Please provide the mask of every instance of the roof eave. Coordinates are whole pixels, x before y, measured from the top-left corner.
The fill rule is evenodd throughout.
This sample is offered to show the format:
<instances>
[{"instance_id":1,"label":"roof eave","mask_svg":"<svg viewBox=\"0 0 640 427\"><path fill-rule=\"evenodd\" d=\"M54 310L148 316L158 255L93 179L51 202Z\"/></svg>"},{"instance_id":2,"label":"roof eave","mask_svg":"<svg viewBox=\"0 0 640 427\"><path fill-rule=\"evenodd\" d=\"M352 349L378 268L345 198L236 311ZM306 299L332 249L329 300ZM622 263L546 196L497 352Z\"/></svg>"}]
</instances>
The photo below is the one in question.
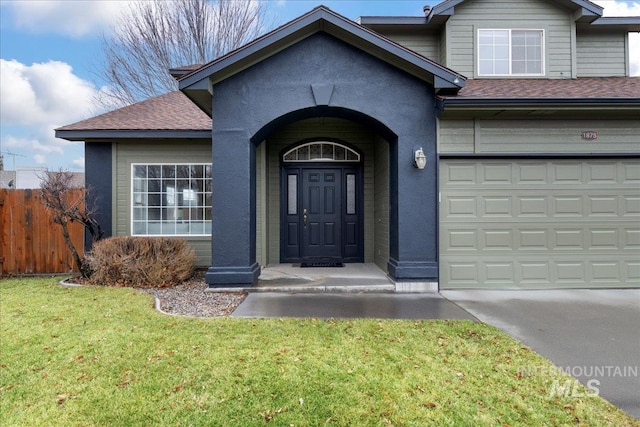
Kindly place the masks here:
<instances>
[{"instance_id":1,"label":"roof eave","mask_svg":"<svg viewBox=\"0 0 640 427\"><path fill-rule=\"evenodd\" d=\"M489 107L541 107L546 106L556 108L560 106L567 107L587 107L591 106L600 108L606 106L632 108L640 111L640 98L521 98L515 99L493 98L481 98L467 99L445 98L443 101L445 108L465 108L470 107L474 108Z\"/></svg>"},{"instance_id":2,"label":"roof eave","mask_svg":"<svg viewBox=\"0 0 640 427\"><path fill-rule=\"evenodd\" d=\"M616 30L624 32L640 32L640 17L636 16L631 16L627 17L601 17L591 22L589 28L607 30Z\"/></svg>"},{"instance_id":3,"label":"roof eave","mask_svg":"<svg viewBox=\"0 0 640 427\"><path fill-rule=\"evenodd\" d=\"M586 16L596 16L601 17L603 14L604 8L590 1L586 0L571 0L571 2L577 5L581 9L580 13Z\"/></svg>"},{"instance_id":4,"label":"roof eave","mask_svg":"<svg viewBox=\"0 0 640 427\"><path fill-rule=\"evenodd\" d=\"M480 99L470 100L440 99L440 106L441 111L439 115L440 119L467 119L474 118L497 119L526 119L543 120L568 118L581 119L591 118L628 120L636 118L640 113L640 99L621 99L617 98L601 99L523 99L519 100L505 99Z\"/></svg>"},{"instance_id":5,"label":"roof eave","mask_svg":"<svg viewBox=\"0 0 640 427\"><path fill-rule=\"evenodd\" d=\"M356 21L361 25L365 26L374 25L404 25L413 26L420 25L420 26L428 24L427 18L424 16L362 16Z\"/></svg>"},{"instance_id":6,"label":"roof eave","mask_svg":"<svg viewBox=\"0 0 640 427\"><path fill-rule=\"evenodd\" d=\"M591 22L602 16L604 9L591 1L585 0L560 0L559 3L572 7L575 10L574 15L574 19L578 22ZM455 15L455 7L467 0L446 0L431 8L429 15L427 16L427 20L430 22L439 18L441 20L446 20L451 16Z\"/></svg>"},{"instance_id":7,"label":"roof eave","mask_svg":"<svg viewBox=\"0 0 640 427\"><path fill-rule=\"evenodd\" d=\"M211 139L211 130L73 130L55 129L55 137L71 141L104 140L135 139L182 139L186 138L193 139Z\"/></svg>"},{"instance_id":8,"label":"roof eave","mask_svg":"<svg viewBox=\"0 0 640 427\"><path fill-rule=\"evenodd\" d=\"M434 32L441 31L449 16L431 15L425 16L392 16L388 17L380 16L361 16L356 22L363 26L378 32L393 30L405 30L409 29L410 31L421 30Z\"/></svg>"}]
</instances>

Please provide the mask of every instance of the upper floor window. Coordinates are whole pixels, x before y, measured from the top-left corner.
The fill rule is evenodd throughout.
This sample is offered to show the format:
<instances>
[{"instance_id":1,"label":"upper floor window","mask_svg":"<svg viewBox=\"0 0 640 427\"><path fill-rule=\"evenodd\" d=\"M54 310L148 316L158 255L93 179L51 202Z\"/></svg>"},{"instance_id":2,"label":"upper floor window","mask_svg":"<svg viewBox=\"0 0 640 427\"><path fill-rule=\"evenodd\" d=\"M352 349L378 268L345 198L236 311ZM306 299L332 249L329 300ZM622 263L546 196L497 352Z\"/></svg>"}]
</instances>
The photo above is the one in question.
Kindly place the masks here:
<instances>
[{"instance_id":1,"label":"upper floor window","mask_svg":"<svg viewBox=\"0 0 640 427\"><path fill-rule=\"evenodd\" d=\"M211 164L203 163L195 164L132 164L132 235L183 236L196 236L211 235L211 209L212 203L211 180Z\"/></svg>"},{"instance_id":2,"label":"upper floor window","mask_svg":"<svg viewBox=\"0 0 640 427\"><path fill-rule=\"evenodd\" d=\"M544 75L544 30L483 29L479 29L478 34L478 76L508 76L512 75L537 76Z\"/></svg>"}]
</instances>

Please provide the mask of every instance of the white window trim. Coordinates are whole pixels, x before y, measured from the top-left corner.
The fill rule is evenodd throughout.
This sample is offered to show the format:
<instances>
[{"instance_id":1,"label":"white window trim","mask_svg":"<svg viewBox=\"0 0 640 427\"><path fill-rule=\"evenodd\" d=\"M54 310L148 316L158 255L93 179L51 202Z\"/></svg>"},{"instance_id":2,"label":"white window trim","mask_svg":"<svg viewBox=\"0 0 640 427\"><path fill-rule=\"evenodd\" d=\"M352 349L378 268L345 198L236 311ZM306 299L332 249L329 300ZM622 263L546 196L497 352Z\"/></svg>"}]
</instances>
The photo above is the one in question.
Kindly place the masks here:
<instances>
[{"instance_id":1,"label":"white window trim","mask_svg":"<svg viewBox=\"0 0 640 427\"><path fill-rule=\"evenodd\" d=\"M185 162L139 162L130 164L130 178L129 182L130 192L130 218L129 222L130 228L130 235L137 237L181 237L186 238L211 237L211 233L195 234L137 234L133 231L135 230L134 223L139 221L134 221L134 187L133 183L135 178L134 171L136 166L211 166L211 163ZM203 206L202 209L212 209L212 206ZM211 220L204 220L203 218L202 223L211 223ZM148 196L148 189L145 194ZM204 192L205 195L208 192Z\"/></svg>"},{"instance_id":2,"label":"white window trim","mask_svg":"<svg viewBox=\"0 0 640 427\"><path fill-rule=\"evenodd\" d=\"M546 51L545 47L546 43L546 31L542 28L478 28L476 32L476 61L477 77L541 77L546 75ZM482 74L480 71L480 31L508 31L509 35L509 74ZM542 36L541 45L541 73L512 73L512 39L511 32L514 31L535 31L540 32Z\"/></svg>"},{"instance_id":3,"label":"white window trim","mask_svg":"<svg viewBox=\"0 0 640 427\"><path fill-rule=\"evenodd\" d=\"M286 163L295 162L349 162L351 163L356 162L360 162L361 158L359 153L353 149L343 144L337 142L329 141L319 140L298 145L289 150L282 155L282 161ZM335 156L335 147L339 147L345 149L345 159L336 160L335 158L331 159L326 158L308 159L301 160L299 159L292 160L286 159L288 155L303 148L311 146L316 144L327 145L334 147L334 158ZM348 152L356 156L355 160L346 158L346 153Z\"/></svg>"}]
</instances>

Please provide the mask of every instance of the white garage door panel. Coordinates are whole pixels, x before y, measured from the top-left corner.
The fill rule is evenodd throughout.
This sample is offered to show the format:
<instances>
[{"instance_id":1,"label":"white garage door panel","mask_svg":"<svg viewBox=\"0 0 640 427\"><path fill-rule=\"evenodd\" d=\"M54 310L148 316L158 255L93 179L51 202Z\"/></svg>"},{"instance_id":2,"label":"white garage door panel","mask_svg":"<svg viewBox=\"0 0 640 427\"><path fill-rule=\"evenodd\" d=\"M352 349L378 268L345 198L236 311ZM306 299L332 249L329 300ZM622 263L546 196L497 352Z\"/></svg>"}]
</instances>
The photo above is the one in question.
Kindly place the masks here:
<instances>
[{"instance_id":1,"label":"white garage door panel","mask_svg":"<svg viewBox=\"0 0 640 427\"><path fill-rule=\"evenodd\" d=\"M636 159L576 160L445 160L441 161L440 246L440 288L480 287L539 288L564 287L607 287L640 286L640 161Z\"/></svg>"}]
</instances>

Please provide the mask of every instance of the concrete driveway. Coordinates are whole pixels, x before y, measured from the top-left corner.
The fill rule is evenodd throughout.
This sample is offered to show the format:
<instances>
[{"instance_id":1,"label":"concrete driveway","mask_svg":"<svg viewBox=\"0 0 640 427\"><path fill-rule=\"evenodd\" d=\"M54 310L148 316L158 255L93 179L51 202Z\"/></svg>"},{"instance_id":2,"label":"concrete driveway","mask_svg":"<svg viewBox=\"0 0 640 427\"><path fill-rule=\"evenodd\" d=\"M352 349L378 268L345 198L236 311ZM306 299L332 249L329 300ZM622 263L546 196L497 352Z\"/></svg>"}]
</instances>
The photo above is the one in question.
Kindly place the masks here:
<instances>
[{"instance_id":1,"label":"concrete driveway","mask_svg":"<svg viewBox=\"0 0 640 427\"><path fill-rule=\"evenodd\" d=\"M598 394L633 416L640 419L640 289L616 290L579 290L504 291L492 290L460 290L440 291L443 296L466 310L481 321L495 326L521 341L590 388L590 393ZM522 367L534 375L546 375L534 367ZM550 381L550 394L553 385Z\"/></svg>"}]
</instances>

